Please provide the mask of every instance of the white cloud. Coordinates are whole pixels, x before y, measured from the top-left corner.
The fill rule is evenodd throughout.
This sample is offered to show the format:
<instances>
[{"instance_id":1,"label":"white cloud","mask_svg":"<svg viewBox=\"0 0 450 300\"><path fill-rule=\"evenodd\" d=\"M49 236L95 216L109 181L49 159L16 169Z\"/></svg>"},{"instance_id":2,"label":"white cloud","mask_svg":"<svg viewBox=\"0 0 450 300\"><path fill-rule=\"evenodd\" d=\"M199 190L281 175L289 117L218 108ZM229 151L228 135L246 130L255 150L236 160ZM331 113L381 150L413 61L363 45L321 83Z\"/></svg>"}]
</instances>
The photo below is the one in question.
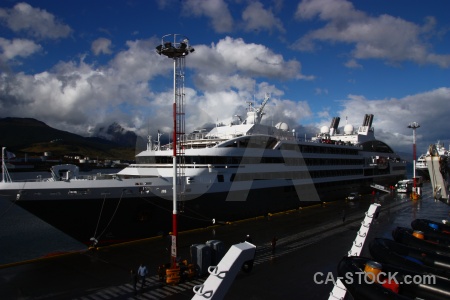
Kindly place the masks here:
<instances>
[{"instance_id":1,"label":"white cloud","mask_svg":"<svg viewBox=\"0 0 450 300\"><path fill-rule=\"evenodd\" d=\"M228 74L214 73L200 73L196 75L194 79L196 86L200 89L204 91L213 92L225 91L233 89L244 91L252 91L255 85L255 80L251 78L239 75L239 74L230 75Z\"/></svg>"},{"instance_id":2,"label":"white cloud","mask_svg":"<svg viewBox=\"0 0 450 300\"><path fill-rule=\"evenodd\" d=\"M220 72L225 74L236 73L241 73L247 76L277 78L282 80L301 79L311 79L311 77L301 74L301 66L300 61L294 60L285 61L282 55L275 53L264 45L252 43L247 43L242 39L234 39L230 37L226 37L210 47L204 46L195 46L195 53L190 60L191 65L200 70L208 72L216 72L220 66Z\"/></svg>"},{"instance_id":3,"label":"white cloud","mask_svg":"<svg viewBox=\"0 0 450 300\"><path fill-rule=\"evenodd\" d=\"M230 32L233 28L233 19L229 11L228 6L225 1L221 0L210 0L206 1L202 0L187 0L182 2L184 14L188 15L201 16L205 16L209 18L216 33L223 33Z\"/></svg>"},{"instance_id":4,"label":"white cloud","mask_svg":"<svg viewBox=\"0 0 450 300\"><path fill-rule=\"evenodd\" d=\"M61 62L54 66L51 70L34 74L2 74L0 81L0 106L1 116L15 116L20 110L20 116L45 120L51 126L82 134L102 123L109 125L112 121L125 120L122 125L137 128L143 126L141 133L146 135L147 128L170 131L173 95L171 78L173 63L165 57L157 54L154 47L161 41L155 37L147 40L127 41L126 49L116 54L106 65L100 66L86 63L83 58L77 62L73 61ZM261 45L245 43L241 40L227 38L212 46L198 45L194 53L187 58L187 66L194 66L193 78L196 85L196 90L186 88L186 100L188 113L186 127L190 130L205 123L215 123L217 119L227 119L238 113L245 116L246 101L255 99L257 103L261 102L266 92L273 96L269 104L267 117L271 116L271 120L284 119L295 125L301 117L310 114L310 110L306 103L283 99L283 91L276 86L260 80L256 81L255 76L262 78L281 76L286 79L290 79L285 73L293 77L301 78L299 63L295 61L287 62L280 56ZM240 51L246 51L250 55L240 56ZM265 61L265 68L260 68L261 61ZM205 57L210 63L203 64ZM288 113L287 117L282 115Z\"/></svg>"},{"instance_id":5,"label":"white cloud","mask_svg":"<svg viewBox=\"0 0 450 300\"><path fill-rule=\"evenodd\" d=\"M155 37L145 40L126 41L127 50L119 52L117 54L109 63L109 72L113 72L115 74L110 74L120 78L124 85L128 82L137 82L146 85L147 81L151 80L160 75L167 76L169 79L173 66L173 62L165 57L157 54L155 48L161 41L159 38ZM169 88L173 86L168 83ZM150 85L145 88L149 89Z\"/></svg>"},{"instance_id":6,"label":"white cloud","mask_svg":"<svg viewBox=\"0 0 450 300\"><path fill-rule=\"evenodd\" d=\"M363 96L357 95L349 95L347 99L341 101L343 109L337 115L341 117L341 126L343 126L343 121L347 117L350 124L357 126L362 125L363 117L366 114L374 114L374 120L373 124L376 138L385 142L390 145L397 151L411 152L412 144L412 130L407 127L410 122L418 122L421 126L417 131L417 136L418 150L427 148L427 146L435 142L439 139L448 138L448 116L450 113L450 88L444 87L412 95L407 95L398 99L394 98L390 99L367 99ZM329 125L330 120L326 119L316 126Z\"/></svg>"},{"instance_id":7,"label":"white cloud","mask_svg":"<svg viewBox=\"0 0 450 300\"><path fill-rule=\"evenodd\" d=\"M266 92L272 95L264 110L265 114L261 123L274 125L279 122L285 122L292 128L299 125L300 121L310 117L312 114L309 106L306 101L296 101L287 99L283 99L277 96L281 92L275 89L272 94L270 88L267 84L263 83L256 87L258 88L254 99L251 93L242 93L238 91L226 91L206 92L202 95L198 94L191 89L187 94L187 121L186 123L189 130L195 129L204 124L213 124L220 122L227 124L237 119L233 116L238 115L245 120L247 108L250 102L255 107L259 107L263 99Z\"/></svg>"},{"instance_id":8,"label":"white cloud","mask_svg":"<svg viewBox=\"0 0 450 300\"><path fill-rule=\"evenodd\" d=\"M69 26L56 19L53 14L49 13L45 10L34 8L29 4L21 2L17 4L11 9L0 9L0 18L13 32L24 32L29 35L39 39L52 39L65 38L71 34L72 30Z\"/></svg>"},{"instance_id":9,"label":"white cloud","mask_svg":"<svg viewBox=\"0 0 450 300\"><path fill-rule=\"evenodd\" d=\"M130 48L121 52L107 65L100 68L86 63L82 60L78 62L61 62L48 71L30 75L22 73L14 74L3 73L0 79L0 110L2 116L16 116L19 111L22 117L32 117L42 120L46 120L49 125L75 132L81 134L86 134L87 128L92 127L99 123L125 119L131 121L126 115L144 116L149 109L150 102L147 100L153 98L152 92L149 88L148 81L152 80L157 72L170 72L170 65L165 68L157 68L161 58L156 54L153 47L155 43L147 41L134 41L127 44Z\"/></svg>"},{"instance_id":10,"label":"white cloud","mask_svg":"<svg viewBox=\"0 0 450 300\"><path fill-rule=\"evenodd\" d=\"M318 95L328 95L328 89L318 88L313 89L315 90L315 94Z\"/></svg>"},{"instance_id":11,"label":"white cloud","mask_svg":"<svg viewBox=\"0 0 450 300\"><path fill-rule=\"evenodd\" d=\"M37 52L42 50L42 47L38 44L37 44L30 40L24 39L18 39L8 40L0 37L0 61L6 61L11 60L17 57L27 57Z\"/></svg>"},{"instance_id":12,"label":"white cloud","mask_svg":"<svg viewBox=\"0 0 450 300\"><path fill-rule=\"evenodd\" d=\"M285 30L281 21L281 20L275 17L271 9L264 9L263 5L259 1L255 1L250 3L246 9L242 13L242 19L244 22L244 26L246 31L250 31L267 30L271 33L274 28L280 32L284 34Z\"/></svg>"},{"instance_id":13,"label":"white cloud","mask_svg":"<svg viewBox=\"0 0 450 300\"><path fill-rule=\"evenodd\" d=\"M157 4L159 9L165 9L167 7L171 7L169 6L174 5L178 4L178 2L177 0L155 0Z\"/></svg>"},{"instance_id":14,"label":"white cloud","mask_svg":"<svg viewBox=\"0 0 450 300\"><path fill-rule=\"evenodd\" d=\"M160 38L127 41L123 50L117 53L104 65L89 64L84 61L62 61L52 68L44 72L28 73L0 73L0 117L32 117L43 120L51 126L81 134L101 123L108 125L120 119L122 126L140 129L141 135L147 135L147 128L154 132L159 129L167 133L171 131L171 104L173 100L172 81L173 62L157 54L154 47L160 43ZM313 78L302 74L301 63L295 59L288 59L262 44L248 43L241 39L226 37L210 45L194 45L196 51L186 58L188 80L193 80L195 87L186 85L186 127L188 131L207 123L214 123L218 120L230 120L234 114L245 115L246 101L255 98L257 103L261 102L266 92L271 94L271 99L266 108L265 122L286 122L292 127L312 118L313 114L306 100L294 99L284 96L285 87L278 86L282 80L290 81ZM367 99L362 96L349 95L342 103L341 119L348 115L354 125L360 124L365 113L373 113L375 117L374 124L377 138L384 140L395 149L409 149L411 142L411 130L406 127L409 122L418 121L422 126L418 131L420 143L434 142L437 136L445 137L447 133L446 119L449 114L450 89L438 88L426 92L397 99ZM7 57L27 56L39 50L39 45L22 41L13 47L14 42L0 38L0 46ZM104 53L111 49L107 39L99 41L93 49L94 53ZM325 16L333 16L338 8L322 11L319 6L316 10ZM329 126L331 119L328 112L323 112L324 124ZM352 67L359 67L356 56L350 59ZM317 89L318 93L327 94L327 89ZM362 17L357 12L352 19L357 20ZM304 12L305 17L318 15ZM352 10L348 10L346 15L351 16ZM318 40L311 39L313 45ZM353 36L358 36L358 29ZM267 81L275 78L274 82ZM428 121L430 115L434 116Z\"/></svg>"},{"instance_id":15,"label":"white cloud","mask_svg":"<svg viewBox=\"0 0 450 300\"><path fill-rule=\"evenodd\" d=\"M292 100L286 99L275 99L273 109L272 107L273 113L270 112L270 109L267 113L266 122L270 121L269 120L275 124L279 122L284 122L288 124L292 128L299 125L304 121L312 116L312 112L307 101Z\"/></svg>"},{"instance_id":16,"label":"white cloud","mask_svg":"<svg viewBox=\"0 0 450 300\"><path fill-rule=\"evenodd\" d=\"M362 65L357 62L357 60L353 59L351 59L347 61L344 65L348 68L359 69L363 68Z\"/></svg>"},{"instance_id":17,"label":"white cloud","mask_svg":"<svg viewBox=\"0 0 450 300\"><path fill-rule=\"evenodd\" d=\"M362 12L355 9L351 3L345 0L305 0L298 5L296 16L299 20L310 20L317 17L326 24L323 27L309 32L295 42L294 48L303 51L315 51L317 41L333 43L338 42L354 45L351 55L354 62L348 66L355 67L355 59L369 59L374 58L384 60L391 63L396 63L404 61L410 61L420 64L435 64L443 68L450 67L450 55L440 55L432 52L424 34L430 34L434 29L435 22L434 18L428 18L426 23L422 27L411 22L385 14L377 17L371 17Z\"/></svg>"},{"instance_id":18,"label":"white cloud","mask_svg":"<svg viewBox=\"0 0 450 300\"><path fill-rule=\"evenodd\" d=\"M345 21L350 20L365 19L365 14L361 12L354 10L352 3L345 0L304 0L299 3L297 8L296 15L297 18L307 20L311 20L317 16L322 20L336 20Z\"/></svg>"},{"instance_id":19,"label":"white cloud","mask_svg":"<svg viewBox=\"0 0 450 300\"><path fill-rule=\"evenodd\" d=\"M92 42L91 48L94 54L97 55L102 54L100 53L107 54L111 54L112 52L111 48L112 44L111 40L104 38L99 38Z\"/></svg>"}]
</instances>

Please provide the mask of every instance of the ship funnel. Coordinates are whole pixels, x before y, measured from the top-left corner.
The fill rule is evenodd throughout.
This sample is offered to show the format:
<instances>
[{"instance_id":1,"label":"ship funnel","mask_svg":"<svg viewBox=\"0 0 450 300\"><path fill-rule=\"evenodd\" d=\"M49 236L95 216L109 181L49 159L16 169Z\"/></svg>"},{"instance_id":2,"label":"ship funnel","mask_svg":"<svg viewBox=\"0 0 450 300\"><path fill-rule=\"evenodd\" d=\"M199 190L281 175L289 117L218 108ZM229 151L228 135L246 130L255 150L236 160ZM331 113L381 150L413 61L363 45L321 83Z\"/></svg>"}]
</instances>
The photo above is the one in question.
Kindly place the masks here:
<instances>
[{"instance_id":1,"label":"ship funnel","mask_svg":"<svg viewBox=\"0 0 450 300\"><path fill-rule=\"evenodd\" d=\"M363 125L364 126L366 126L370 128L372 125L374 115L372 114L365 114Z\"/></svg>"},{"instance_id":2,"label":"ship funnel","mask_svg":"<svg viewBox=\"0 0 450 300\"><path fill-rule=\"evenodd\" d=\"M368 116L369 115L365 114L362 126L366 126L367 124L367 120Z\"/></svg>"},{"instance_id":3,"label":"ship funnel","mask_svg":"<svg viewBox=\"0 0 450 300\"><path fill-rule=\"evenodd\" d=\"M335 129L336 131L339 125L340 119L340 118L341 117L334 117L332 120L330 127L331 128Z\"/></svg>"},{"instance_id":4,"label":"ship funnel","mask_svg":"<svg viewBox=\"0 0 450 300\"><path fill-rule=\"evenodd\" d=\"M372 114L368 115L368 122L367 126L370 128L371 128L374 116L375 115Z\"/></svg>"},{"instance_id":5,"label":"ship funnel","mask_svg":"<svg viewBox=\"0 0 450 300\"><path fill-rule=\"evenodd\" d=\"M338 117L333 117L330 127L330 135L334 135L337 130L339 124L340 118Z\"/></svg>"}]
</instances>

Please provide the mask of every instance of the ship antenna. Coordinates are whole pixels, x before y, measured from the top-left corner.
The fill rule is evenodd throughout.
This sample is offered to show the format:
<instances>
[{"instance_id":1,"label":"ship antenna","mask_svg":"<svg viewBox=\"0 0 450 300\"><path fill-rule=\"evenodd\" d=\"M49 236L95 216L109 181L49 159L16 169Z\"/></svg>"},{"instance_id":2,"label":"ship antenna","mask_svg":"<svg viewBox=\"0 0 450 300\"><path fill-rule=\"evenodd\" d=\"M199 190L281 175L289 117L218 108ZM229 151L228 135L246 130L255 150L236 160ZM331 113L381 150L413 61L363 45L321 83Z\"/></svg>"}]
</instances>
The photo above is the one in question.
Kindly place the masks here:
<instances>
[{"instance_id":1,"label":"ship antenna","mask_svg":"<svg viewBox=\"0 0 450 300\"><path fill-rule=\"evenodd\" d=\"M148 141L147 139L147 150L151 150L152 148L152 143L151 139L152 137L153 136L149 135L147 137Z\"/></svg>"},{"instance_id":2,"label":"ship antenna","mask_svg":"<svg viewBox=\"0 0 450 300\"><path fill-rule=\"evenodd\" d=\"M156 151L160 151L160 144L161 146L160 138L163 134L164 133L160 133L159 129L158 132L157 139L157 143L155 147Z\"/></svg>"}]
</instances>

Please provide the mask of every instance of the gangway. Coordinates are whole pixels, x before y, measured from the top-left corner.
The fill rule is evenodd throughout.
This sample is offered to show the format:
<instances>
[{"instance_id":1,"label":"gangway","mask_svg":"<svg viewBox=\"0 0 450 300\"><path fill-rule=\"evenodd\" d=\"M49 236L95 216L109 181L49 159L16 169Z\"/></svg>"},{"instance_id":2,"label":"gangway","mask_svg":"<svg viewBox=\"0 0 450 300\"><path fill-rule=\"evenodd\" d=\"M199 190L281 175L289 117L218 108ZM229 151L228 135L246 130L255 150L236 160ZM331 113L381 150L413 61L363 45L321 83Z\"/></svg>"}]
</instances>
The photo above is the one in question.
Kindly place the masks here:
<instances>
[{"instance_id":1,"label":"gangway","mask_svg":"<svg viewBox=\"0 0 450 300\"><path fill-rule=\"evenodd\" d=\"M351 248L349 252L348 251L348 256L360 256L369 230L372 224L374 219L376 219L378 215L378 211L381 205L377 203L373 203L375 204L371 204L367 212L359 230ZM346 295L347 289L344 284L338 276L338 279L335 283L333 289L330 293L328 300L344 299Z\"/></svg>"},{"instance_id":2,"label":"gangway","mask_svg":"<svg viewBox=\"0 0 450 300\"><path fill-rule=\"evenodd\" d=\"M449 199L448 190L448 168L447 157L439 155L435 145L430 145L428 153L426 159L428 169L430 176L430 180L432 184L434 200L435 199L439 200L444 199L446 200Z\"/></svg>"},{"instance_id":3,"label":"gangway","mask_svg":"<svg viewBox=\"0 0 450 300\"><path fill-rule=\"evenodd\" d=\"M195 294L192 300L202 300L207 299L216 300L223 299L229 288L233 282L237 274L241 269L244 263L254 259L256 246L248 242L244 242L232 246L218 264L217 266L211 266L208 268L209 276L203 284L194 286L193 290Z\"/></svg>"},{"instance_id":4,"label":"gangway","mask_svg":"<svg viewBox=\"0 0 450 300\"><path fill-rule=\"evenodd\" d=\"M376 184L371 184L370 187L371 187L378 190L384 192L389 193L392 191L388 188L387 188L384 186Z\"/></svg>"}]
</instances>

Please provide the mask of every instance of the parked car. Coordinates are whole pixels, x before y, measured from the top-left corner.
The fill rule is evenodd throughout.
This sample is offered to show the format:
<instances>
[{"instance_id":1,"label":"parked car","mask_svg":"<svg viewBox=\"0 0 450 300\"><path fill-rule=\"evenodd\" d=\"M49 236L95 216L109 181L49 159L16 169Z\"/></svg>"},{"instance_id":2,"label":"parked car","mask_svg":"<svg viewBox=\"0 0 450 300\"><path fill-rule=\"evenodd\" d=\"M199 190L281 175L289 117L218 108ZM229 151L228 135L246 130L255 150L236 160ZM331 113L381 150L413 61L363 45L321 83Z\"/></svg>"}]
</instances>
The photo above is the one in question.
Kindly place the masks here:
<instances>
[{"instance_id":1,"label":"parked car","mask_svg":"<svg viewBox=\"0 0 450 300\"><path fill-rule=\"evenodd\" d=\"M349 194L346 198L346 200L351 201L359 200L361 197L361 195L359 193L353 192Z\"/></svg>"}]
</instances>

